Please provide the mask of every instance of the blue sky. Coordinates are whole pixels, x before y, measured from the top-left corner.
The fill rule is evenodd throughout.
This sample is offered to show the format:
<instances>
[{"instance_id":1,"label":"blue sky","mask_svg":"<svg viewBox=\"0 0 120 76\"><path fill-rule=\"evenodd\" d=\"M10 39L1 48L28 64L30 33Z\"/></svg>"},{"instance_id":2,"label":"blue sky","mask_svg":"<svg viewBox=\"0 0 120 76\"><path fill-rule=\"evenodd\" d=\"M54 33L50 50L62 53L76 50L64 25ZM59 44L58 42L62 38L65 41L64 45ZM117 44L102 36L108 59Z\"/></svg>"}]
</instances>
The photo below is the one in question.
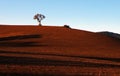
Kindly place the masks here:
<instances>
[{"instance_id":1,"label":"blue sky","mask_svg":"<svg viewBox=\"0 0 120 76\"><path fill-rule=\"evenodd\" d=\"M78 29L86 30L95 32L98 31L110 31L118 33L120 33L120 0L0 0L0 24L15 24L24 25L22 24L29 25L36 25L38 24L37 21L33 20L33 16L37 13L40 13L45 15L46 17L47 18L42 21L42 24L47 25L53 26L59 25L57 26L62 26L65 24L66 24L70 25L70 27Z\"/></svg>"}]
</instances>

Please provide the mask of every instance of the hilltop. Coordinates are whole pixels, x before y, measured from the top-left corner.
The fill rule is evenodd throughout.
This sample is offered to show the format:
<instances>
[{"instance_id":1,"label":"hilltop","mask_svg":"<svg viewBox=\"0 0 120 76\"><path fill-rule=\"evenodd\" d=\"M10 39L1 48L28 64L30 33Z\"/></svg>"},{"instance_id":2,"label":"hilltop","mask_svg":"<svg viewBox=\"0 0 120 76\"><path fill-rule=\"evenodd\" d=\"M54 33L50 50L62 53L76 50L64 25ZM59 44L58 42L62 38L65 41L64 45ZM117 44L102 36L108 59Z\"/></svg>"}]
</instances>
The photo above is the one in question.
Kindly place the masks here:
<instances>
[{"instance_id":1,"label":"hilltop","mask_svg":"<svg viewBox=\"0 0 120 76\"><path fill-rule=\"evenodd\" d=\"M42 74L46 72L51 75L59 75L61 71L65 73L63 74L69 75L72 70L62 71L62 69L60 69L60 65L63 68L71 67L72 69L74 65L74 70L79 71L80 71L78 67L94 67L95 70L95 67L115 67L119 68L120 66L120 40L116 38L107 36L103 34L87 31L62 27L52 26L11 26L5 26L1 25L0 28L0 64L5 70L0 70L2 74L7 73L9 74L14 73L23 73L27 74L29 73ZM50 72L50 67L55 68L51 71ZM35 71L32 70L28 70L29 68L35 69ZM22 70L13 70L17 68L19 68ZM39 69L44 67L44 71ZM73 75L78 73L72 72L72 73ZM13 67L12 71L9 70ZM28 71L24 70L26 68ZM22 68L19 67L22 65ZM37 67L38 68L33 68L33 67ZM5 66L8 65L7 67Z\"/></svg>"}]
</instances>

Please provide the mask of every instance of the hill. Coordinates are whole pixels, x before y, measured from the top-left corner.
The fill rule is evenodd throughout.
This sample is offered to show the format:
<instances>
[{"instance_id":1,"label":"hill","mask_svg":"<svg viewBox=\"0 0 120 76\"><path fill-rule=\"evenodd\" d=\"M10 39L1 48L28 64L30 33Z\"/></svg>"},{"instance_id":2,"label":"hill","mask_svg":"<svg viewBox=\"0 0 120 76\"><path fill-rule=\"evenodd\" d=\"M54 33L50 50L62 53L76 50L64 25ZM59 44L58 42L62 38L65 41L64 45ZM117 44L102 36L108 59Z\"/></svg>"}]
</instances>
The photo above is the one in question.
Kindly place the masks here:
<instances>
[{"instance_id":1,"label":"hill","mask_svg":"<svg viewBox=\"0 0 120 76\"><path fill-rule=\"evenodd\" d=\"M111 71L116 70L113 72L120 72L120 70L118 70L120 66L120 40L115 38L111 37L98 33L91 32L82 30L72 29L63 27L49 26L5 26L1 25L0 28L1 32L0 33L0 65L3 69L0 69L0 73L4 75L12 75L17 74L32 75L30 74L37 75L83 75L85 72L85 75L89 76L89 72L92 72L92 74L99 74L100 71L104 72L104 68L109 73L107 74L111 73L110 68L113 70ZM82 71L81 69L82 66Z\"/></svg>"},{"instance_id":2,"label":"hill","mask_svg":"<svg viewBox=\"0 0 120 76\"><path fill-rule=\"evenodd\" d=\"M115 38L120 39L120 34L107 31L102 31L104 32L97 32L107 36Z\"/></svg>"}]
</instances>

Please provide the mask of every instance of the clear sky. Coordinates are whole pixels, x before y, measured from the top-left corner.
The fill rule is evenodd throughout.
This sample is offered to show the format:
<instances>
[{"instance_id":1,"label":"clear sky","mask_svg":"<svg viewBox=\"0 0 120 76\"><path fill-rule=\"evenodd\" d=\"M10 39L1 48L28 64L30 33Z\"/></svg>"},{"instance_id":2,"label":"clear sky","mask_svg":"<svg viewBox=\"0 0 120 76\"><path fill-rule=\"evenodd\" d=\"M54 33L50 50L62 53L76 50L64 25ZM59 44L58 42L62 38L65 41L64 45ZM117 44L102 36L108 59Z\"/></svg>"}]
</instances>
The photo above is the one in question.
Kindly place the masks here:
<instances>
[{"instance_id":1,"label":"clear sky","mask_svg":"<svg viewBox=\"0 0 120 76\"><path fill-rule=\"evenodd\" d=\"M38 24L37 21L33 20L33 16L37 13L40 13L45 15L47 17L42 22L43 25L52 25L56 26L57 25L62 26L65 24L71 25L70 26L70 27L78 29L86 30L91 31L110 31L118 33L120 33L120 0L0 0L0 24L19 24L19 25L23 24L32 25L32 24L36 25Z\"/></svg>"}]
</instances>

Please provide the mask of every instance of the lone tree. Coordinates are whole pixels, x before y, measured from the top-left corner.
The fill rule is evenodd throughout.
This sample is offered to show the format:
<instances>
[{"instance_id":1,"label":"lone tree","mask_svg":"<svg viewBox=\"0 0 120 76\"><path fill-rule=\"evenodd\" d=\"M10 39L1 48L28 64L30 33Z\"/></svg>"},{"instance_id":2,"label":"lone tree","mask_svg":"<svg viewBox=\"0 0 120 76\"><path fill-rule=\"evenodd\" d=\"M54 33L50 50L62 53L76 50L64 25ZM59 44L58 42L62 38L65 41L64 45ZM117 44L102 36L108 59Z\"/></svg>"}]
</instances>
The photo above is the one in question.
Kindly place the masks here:
<instances>
[{"instance_id":1,"label":"lone tree","mask_svg":"<svg viewBox=\"0 0 120 76\"><path fill-rule=\"evenodd\" d=\"M39 26L42 26L41 21L42 20L46 17L45 16L41 14L36 14L34 17L35 20L36 18L39 23Z\"/></svg>"}]
</instances>

